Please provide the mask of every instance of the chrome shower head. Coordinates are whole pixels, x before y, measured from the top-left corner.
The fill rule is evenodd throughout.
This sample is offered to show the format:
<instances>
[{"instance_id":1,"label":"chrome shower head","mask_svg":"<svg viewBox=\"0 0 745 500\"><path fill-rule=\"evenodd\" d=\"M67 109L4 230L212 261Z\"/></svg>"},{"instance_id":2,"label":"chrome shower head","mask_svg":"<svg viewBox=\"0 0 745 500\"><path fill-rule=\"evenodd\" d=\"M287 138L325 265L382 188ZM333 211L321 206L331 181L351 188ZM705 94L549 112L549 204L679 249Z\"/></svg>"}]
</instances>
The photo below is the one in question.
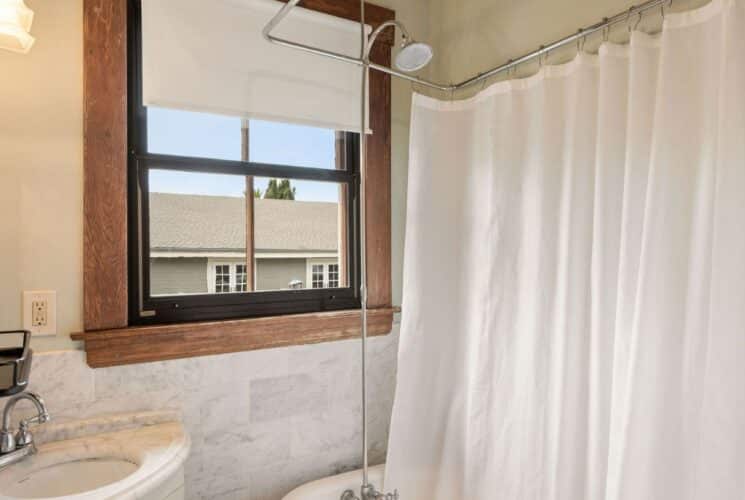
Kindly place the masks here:
<instances>
[{"instance_id":1,"label":"chrome shower head","mask_svg":"<svg viewBox=\"0 0 745 500\"><path fill-rule=\"evenodd\" d=\"M402 23L396 20L390 20L383 23L376 28L369 37L363 59L368 61L370 51L378 36L383 30L389 27L397 27L402 33L403 37L399 52L396 56L394 62L395 66L400 70L404 72L413 72L423 68L430 62L433 56L433 50L429 44L414 41L410 36L408 31Z\"/></svg>"},{"instance_id":2,"label":"chrome shower head","mask_svg":"<svg viewBox=\"0 0 745 500\"><path fill-rule=\"evenodd\" d=\"M421 69L428 65L433 56L433 50L431 46L425 43L404 39L401 49L395 58L395 64L398 69L405 72L413 72Z\"/></svg>"}]
</instances>

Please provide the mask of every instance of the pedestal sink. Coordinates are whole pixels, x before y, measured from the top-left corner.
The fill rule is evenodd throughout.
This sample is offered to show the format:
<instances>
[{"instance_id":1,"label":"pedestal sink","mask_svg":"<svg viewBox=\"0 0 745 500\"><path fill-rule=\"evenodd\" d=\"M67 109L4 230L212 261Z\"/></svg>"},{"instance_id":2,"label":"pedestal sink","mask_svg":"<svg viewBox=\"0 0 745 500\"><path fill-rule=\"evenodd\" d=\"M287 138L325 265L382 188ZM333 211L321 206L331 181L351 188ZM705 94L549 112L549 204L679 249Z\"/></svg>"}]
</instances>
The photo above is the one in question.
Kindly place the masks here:
<instances>
[{"instance_id":1,"label":"pedestal sink","mask_svg":"<svg viewBox=\"0 0 745 500\"><path fill-rule=\"evenodd\" d=\"M189 451L189 440L181 424L174 420L175 414L164 412L109 416L96 419L41 426L37 428L38 453L1 471L0 476L0 500L22 499L111 500L115 499L182 500L184 496L184 480L183 465Z\"/></svg>"},{"instance_id":2,"label":"pedestal sink","mask_svg":"<svg viewBox=\"0 0 745 500\"><path fill-rule=\"evenodd\" d=\"M68 496L86 492L100 488L122 480L131 475L138 469L139 465L127 460L116 458L90 458L92 459L78 460L57 464L42 468L33 472L29 476L22 477L12 484L3 488L5 496L27 499Z\"/></svg>"}]
</instances>

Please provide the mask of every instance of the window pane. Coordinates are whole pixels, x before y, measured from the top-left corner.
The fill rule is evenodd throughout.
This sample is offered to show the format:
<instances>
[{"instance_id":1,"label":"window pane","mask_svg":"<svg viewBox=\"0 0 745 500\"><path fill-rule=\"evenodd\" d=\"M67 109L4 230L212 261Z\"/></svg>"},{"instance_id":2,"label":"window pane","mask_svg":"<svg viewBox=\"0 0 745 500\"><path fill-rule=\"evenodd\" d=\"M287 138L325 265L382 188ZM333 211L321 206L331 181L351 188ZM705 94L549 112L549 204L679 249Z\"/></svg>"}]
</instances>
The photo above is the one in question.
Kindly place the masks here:
<instances>
[{"instance_id":1,"label":"window pane","mask_svg":"<svg viewBox=\"0 0 745 500\"><path fill-rule=\"evenodd\" d=\"M235 292L247 292L247 283L246 264L237 264L235 273L236 275L236 281Z\"/></svg>"},{"instance_id":2,"label":"window pane","mask_svg":"<svg viewBox=\"0 0 745 500\"><path fill-rule=\"evenodd\" d=\"M255 178L254 219L255 291L310 288L326 288L330 286L329 266L335 266L336 286L345 287L347 282L346 263L347 230L346 201L346 185L325 182Z\"/></svg>"},{"instance_id":3,"label":"window pane","mask_svg":"<svg viewBox=\"0 0 745 500\"><path fill-rule=\"evenodd\" d=\"M215 265L215 293L229 293L231 290L230 269L230 265Z\"/></svg>"},{"instance_id":4,"label":"window pane","mask_svg":"<svg viewBox=\"0 0 745 500\"><path fill-rule=\"evenodd\" d=\"M192 173L153 169L149 175L150 296L168 296L186 294L213 294L279 290L347 287L347 250L346 185L324 182L259 178L217 174ZM246 255L246 230L253 226L253 255ZM252 193L253 197L247 200L244 193ZM253 218L245 217L253 211Z\"/></svg>"},{"instance_id":5,"label":"window pane","mask_svg":"<svg viewBox=\"0 0 745 500\"><path fill-rule=\"evenodd\" d=\"M148 152L152 153L194 157L234 160L241 160L241 119L235 117L162 108L147 107L147 126Z\"/></svg>"},{"instance_id":6,"label":"window pane","mask_svg":"<svg viewBox=\"0 0 745 500\"><path fill-rule=\"evenodd\" d=\"M154 107L147 107L147 137L149 153L229 160L248 160L259 163L330 169L346 169L345 133L338 133L333 130L292 124L254 120L248 121L248 158L242 158L243 120L237 117Z\"/></svg>"},{"instance_id":7,"label":"window pane","mask_svg":"<svg viewBox=\"0 0 745 500\"><path fill-rule=\"evenodd\" d=\"M242 176L194 173L158 170L151 170L149 176L150 296L193 294L231 293L246 291L246 201L247 179Z\"/></svg>"},{"instance_id":8,"label":"window pane","mask_svg":"<svg viewBox=\"0 0 745 500\"><path fill-rule=\"evenodd\" d=\"M299 125L255 120L249 120L249 158L252 162L327 169L345 169L345 162L344 133L337 134L334 130Z\"/></svg>"},{"instance_id":9,"label":"window pane","mask_svg":"<svg viewBox=\"0 0 745 500\"><path fill-rule=\"evenodd\" d=\"M312 288L324 288L324 274L323 270L324 266L322 265L312 265L312 278L311 280Z\"/></svg>"},{"instance_id":10,"label":"window pane","mask_svg":"<svg viewBox=\"0 0 745 500\"><path fill-rule=\"evenodd\" d=\"M339 287L339 264L328 264L328 288L334 288Z\"/></svg>"}]
</instances>

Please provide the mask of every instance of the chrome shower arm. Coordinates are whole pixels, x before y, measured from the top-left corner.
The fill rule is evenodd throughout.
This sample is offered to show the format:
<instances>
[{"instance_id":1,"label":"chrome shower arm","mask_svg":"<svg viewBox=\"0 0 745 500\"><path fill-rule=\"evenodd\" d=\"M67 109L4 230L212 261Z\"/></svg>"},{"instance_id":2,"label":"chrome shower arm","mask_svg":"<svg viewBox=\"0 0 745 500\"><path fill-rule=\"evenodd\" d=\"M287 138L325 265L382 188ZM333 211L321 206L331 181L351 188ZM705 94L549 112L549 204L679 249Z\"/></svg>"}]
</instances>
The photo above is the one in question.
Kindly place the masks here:
<instances>
[{"instance_id":1,"label":"chrome shower arm","mask_svg":"<svg viewBox=\"0 0 745 500\"><path fill-rule=\"evenodd\" d=\"M369 56L371 49L377 38L383 30L389 27L396 27L400 29L403 34L405 40L410 39L410 35L406 27L400 22L396 20L389 20L379 25L369 36L367 45L365 49L364 60L369 63Z\"/></svg>"}]
</instances>

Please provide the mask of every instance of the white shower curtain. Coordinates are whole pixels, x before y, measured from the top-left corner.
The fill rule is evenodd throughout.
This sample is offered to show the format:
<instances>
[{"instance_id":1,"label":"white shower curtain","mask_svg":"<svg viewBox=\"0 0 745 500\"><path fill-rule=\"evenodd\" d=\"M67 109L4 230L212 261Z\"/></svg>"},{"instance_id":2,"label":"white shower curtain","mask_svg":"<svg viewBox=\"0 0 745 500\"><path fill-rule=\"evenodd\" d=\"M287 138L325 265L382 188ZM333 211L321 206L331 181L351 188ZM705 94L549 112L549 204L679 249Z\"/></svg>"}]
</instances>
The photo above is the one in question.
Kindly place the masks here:
<instances>
[{"instance_id":1,"label":"white shower curtain","mask_svg":"<svg viewBox=\"0 0 745 500\"><path fill-rule=\"evenodd\" d=\"M745 0L716 0L702 9L666 17L661 36L634 33L629 46L604 44L598 56L582 55L567 65L548 67L532 78L495 84L468 101L444 102L417 95L413 106L402 324L397 386L386 473L386 489L398 488L402 500L745 500Z\"/></svg>"}]
</instances>

